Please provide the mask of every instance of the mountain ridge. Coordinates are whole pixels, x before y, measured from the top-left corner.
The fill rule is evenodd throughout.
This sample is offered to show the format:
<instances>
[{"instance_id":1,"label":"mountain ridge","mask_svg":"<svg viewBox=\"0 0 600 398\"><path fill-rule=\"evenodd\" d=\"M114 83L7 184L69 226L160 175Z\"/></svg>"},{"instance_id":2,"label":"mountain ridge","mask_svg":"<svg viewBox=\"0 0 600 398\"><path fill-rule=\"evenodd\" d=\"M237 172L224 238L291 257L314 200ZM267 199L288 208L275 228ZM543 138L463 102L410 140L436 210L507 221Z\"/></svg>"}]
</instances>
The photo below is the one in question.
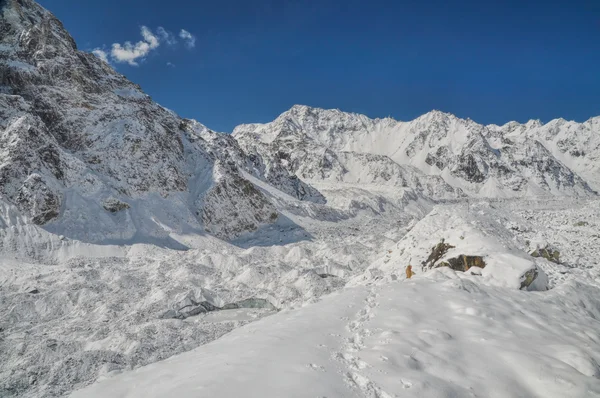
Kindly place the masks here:
<instances>
[{"instance_id":1,"label":"mountain ridge","mask_svg":"<svg viewBox=\"0 0 600 398\"><path fill-rule=\"evenodd\" d=\"M600 120L600 115L591 116L585 120L579 122L575 120L569 120L562 117L557 117L544 122L540 119L533 118L523 122L515 120L510 120L502 124L494 123L480 123L470 117L461 117L451 112L435 108L411 119L403 120L391 116L381 117L371 117L365 113L350 111L345 111L340 108L329 108L298 103L293 105L288 109L279 114L274 120L276 120L284 115L298 110L329 111L342 113L359 117L363 117L373 121L389 121L399 123L406 123L432 115L442 115L460 120L474 122L480 125L490 128L494 127L499 128L513 126L525 126L535 124L539 127L543 127L556 122L564 123L564 122L581 124ZM247 123L242 123L234 127L232 134L238 128L244 126L257 126L272 123L270 122L249 122Z\"/></svg>"},{"instance_id":2,"label":"mountain ridge","mask_svg":"<svg viewBox=\"0 0 600 398\"><path fill-rule=\"evenodd\" d=\"M599 186L593 175L600 152L600 128L596 128L600 117L594 117L583 123L572 122L556 119L545 124L531 119L525 124L510 122L502 126L479 124L470 119L463 119L449 113L434 110L406 123L391 118L371 119L361 114L344 112L338 109L325 109L296 104L270 123L242 125L235 128L232 134L246 148L252 148L267 156L271 152L281 152L279 147L285 147L288 156L310 142L311 151L351 152L386 156L401 166L414 166L424 174L441 176L445 182L474 196L501 196L538 195L545 192L554 195L595 195L590 185ZM589 139L584 142L573 141L562 147L566 150L556 149L552 140L569 129L580 129ZM576 162L563 155L568 148L577 158L584 145L592 151L589 162ZM535 153L539 155L532 164L526 166L530 155ZM560 131L551 136L548 132L557 126ZM300 173L299 177L310 179L315 176ZM291 173L298 173L299 167L288 168ZM511 174L512 180L507 180L506 173ZM499 189L491 188L495 183ZM487 182L486 188L480 185Z\"/></svg>"}]
</instances>

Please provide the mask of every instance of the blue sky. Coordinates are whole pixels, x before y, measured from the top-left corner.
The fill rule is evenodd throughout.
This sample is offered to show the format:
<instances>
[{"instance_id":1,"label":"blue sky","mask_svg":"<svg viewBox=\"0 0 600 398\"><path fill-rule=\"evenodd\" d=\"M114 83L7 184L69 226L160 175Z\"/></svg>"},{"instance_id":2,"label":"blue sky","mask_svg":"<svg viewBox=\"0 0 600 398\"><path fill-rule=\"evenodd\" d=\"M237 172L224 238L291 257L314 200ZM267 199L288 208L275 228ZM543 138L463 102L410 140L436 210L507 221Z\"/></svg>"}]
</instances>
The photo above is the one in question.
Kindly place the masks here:
<instances>
[{"instance_id":1,"label":"blue sky","mask_svg":"<svg viewBox=\"0 0 600 398\"><path fill-rule=\"evenodd\" d=\"M373 117L391 116L401 120L408 120L435 108L483 123L502 123L512 120L540 119L544 121L559 117L581 121L600 114L600 0L447 1L263 0L230 0L214 1L192 0L37 0L64 22L82 50L104 49L115 68L139 85L158 102L185 117L194 118L213 129L227 132L240 123L269 121L296 103L363 113ZM159 43L145 40L137 54L147 54L133 60L138 66L109 57L114 42L127 50L124 42L141 42L143 25ZM159 26L173 35L158 34ZM191 34L181 38L182 29ZM134 55L126 52L121 60Z\"/></svg>"}]
</instances>

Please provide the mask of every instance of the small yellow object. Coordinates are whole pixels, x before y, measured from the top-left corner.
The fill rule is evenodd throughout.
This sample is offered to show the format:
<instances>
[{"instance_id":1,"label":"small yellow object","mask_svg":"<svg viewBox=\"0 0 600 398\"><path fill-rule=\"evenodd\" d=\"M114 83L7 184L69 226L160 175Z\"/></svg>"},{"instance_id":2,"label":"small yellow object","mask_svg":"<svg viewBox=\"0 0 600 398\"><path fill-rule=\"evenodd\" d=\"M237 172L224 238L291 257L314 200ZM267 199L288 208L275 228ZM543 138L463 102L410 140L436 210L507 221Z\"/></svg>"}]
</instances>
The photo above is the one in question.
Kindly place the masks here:
<instances>
[{"instance_id":1,"label":"small yellow object","mask_svg":"<svg viewBox=\"0 0 600 398\"><path fill-rule=\"evenodd\" d=\"M409 264L406 268L406 275L407 279L410 279L415 274L412 270L412 266L410 265Z\"/></svg>"}]
</instances>

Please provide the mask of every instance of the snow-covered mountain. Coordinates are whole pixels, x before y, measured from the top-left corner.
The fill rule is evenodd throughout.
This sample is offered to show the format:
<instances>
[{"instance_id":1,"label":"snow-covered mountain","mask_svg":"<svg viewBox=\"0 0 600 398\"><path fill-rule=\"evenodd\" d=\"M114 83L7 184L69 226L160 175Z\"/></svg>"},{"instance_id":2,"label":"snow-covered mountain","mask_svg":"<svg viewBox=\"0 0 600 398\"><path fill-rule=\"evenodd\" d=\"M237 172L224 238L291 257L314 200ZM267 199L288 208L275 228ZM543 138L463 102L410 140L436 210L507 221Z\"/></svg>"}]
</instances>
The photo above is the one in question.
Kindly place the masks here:
<instances>
[{"instance_id":1,"label":"snow-covered mountain","mask_svg":"<svg viewBox=\"0 0 600 398\"><path fill-rule=\"evenodd\" d=\"M487 126L489 131L488 139L492 142L496 142L500 139L506 142L518 143L524 140L537 141L558 160L580 176L596 191L600 191L600 116L596 116L582 123L560 119L556 119L544 124L537 120L522 124L513 122L500 126L493 125Z\"/></svg>"},{"instance_id":2,"label":"snow-covered mountain","mask_svg":"<svg viewBox=\"0 0 600 398\"><path fill-rule=\"evenodd\" d=\"M391 119L371 119L362 115L302 106L295 106L270 123L237 126L233 134L245 150L259 153L272 162L280 162L291 172L308 181L317 180L408 186L429 197L438 198L460 197L462 193L480 197L504 197L549 195L588 196L596 194L591 186L597 186L598 157L600 153L600 118L594 118L582 124L555 120L545 125L533 122L525 124L510 123L504 126L485 126L438 111L432 111L410 122L401 122Z\"/></svg>"},{"instance_id":3,"label":"snow-covered mountain","mask_svg":"<svg viewBox=\"0 0 600 398\"><path fill-rule=\"evenodd\" d=\"M436 111L407 123L297 105L270 124L239 126L232 135L218 133L158 105L138 87L97 57L79 50L58 19L31 0L0 0L0 397L28 398L75 396L86 397L129 396L272 396L384 397L503 396L587 397L600 394L599 283L600 198L593 192L600 187L599 117L580 124L563 121L485 126ZM413 265L416 274L407 281L407 265Z\"/></svg>"},{"instance_id":4,"label":"snow-covered mountain","mask_svg":"<svg viewBox=\"0 0 600 398\"><path fill-rule=\"evenodd\" d=\"M36 223L53 232L91 242L125 242L168 239L169 231L205 230L221 237L230 238L276 220L278 213L260 191L240 175L242 169L298 198L324 201L319 193L277 165L265 166L260 156L246 157L231 137L214 133L196 122L184 120L156 103L137 86L92 54L78 51L75 42L55 17L32 0L4 0L0 7L0 188L3 195Z\"/></svg>"},{"instance_id":5,"label":"snow-covered mountain","mask_svg":"<svg viewBox=\"0 0 600 398\"><path fill-rule=\"evenodd\" d=\"M467 195L492 197L552 194L578 196L592 195L598 169L598 119L593 119L582 125L556 120L544 126L535 123L487 127L436 111L407 123L297 105L268 125L240 125L231 136L213 132L195 121L185 120L157 104L139 88L94 55L80 51L59 20L32 0L7 0L2 3L0 50L0 178L2 195L37 224L54 233L89 242L106 243L148 241L170 242L172 232L205 231L223 238L233 238L276 220L279 212L262 191L244 177L244 172L298 199L325 204L325 197L306 181L401 187L400 193L430 199L455 199Z\"/></svg>"}]
</instances>

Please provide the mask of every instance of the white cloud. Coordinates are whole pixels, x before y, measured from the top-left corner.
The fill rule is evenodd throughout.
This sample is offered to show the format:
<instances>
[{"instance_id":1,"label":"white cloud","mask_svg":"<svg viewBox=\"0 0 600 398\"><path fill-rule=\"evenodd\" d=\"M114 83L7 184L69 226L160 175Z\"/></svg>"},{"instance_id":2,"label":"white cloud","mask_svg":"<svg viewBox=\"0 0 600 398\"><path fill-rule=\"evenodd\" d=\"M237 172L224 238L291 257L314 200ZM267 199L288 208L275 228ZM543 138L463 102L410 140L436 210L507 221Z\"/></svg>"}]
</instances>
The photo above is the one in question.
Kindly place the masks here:
<instances>
[{"instance_id":1,"label":"white cloud","mask_svg":"<svg viewBox=\"0 0 600 398\"><path fill-rule=\"evenodd\" d=\"M188 48L194 48L195 46L196 41L196 37L189 32L183 29L179 32L179 37L185 41Z\"/></svg>"},{"instance_id":2,"label":"white cloud","mask_svg":"<svg viewBox=\"0 0 600 398\"><path fill-rule=\"evenodd\" d=\"M123 44L115 43L112 45L111 56L114 61L122 63L125 62L133 66L138 66L138 60L143 59L148 55L150 51L157 48L160 44L158 39L147 27L142 26L141 31L141 35L145 39L134 44L128 41Z\"/></svg>"},{"instance_id":3,"label":"white cloud","mask_svg":"<svg viewBox=\"0 0 600 398\"><path fill-rule=\"evenodd\" d=\"M159 41L157 37L150 31L150 29L145 26L141 26L141 33L147 43L150 45L151 49L157 48L159 45Z\"/></svg>"},{"instance_id":4,"label":"white cloud","mask_svg":"<svg viewBox=\"0 0 600 398\"><path fill-rule=\"evenodd\" d=\"M177 44L177 40L175 36L172 32L168 31L162 27L158 27L157 32L160 39L160 41L165 43L169 46L173 46Z\"/></svg>"},{"instance_id":5,"label":"white cloud","mask_svg":"<svg viewBox=\"0 0 600 398\"><path fill-rule=\"evenodd\" d=\"M175 64L171 63L172 62L167 62L167 63L166 65L170 67L175 68Z\"/></svg>"},{"instance_id":6,"label":"white cloud","mask_svg":"<svg viewBox=\"0 0 600 398\"><path fill-rule=\"evenodd\" d=\"M93 54L102 60L107 63L109 63L108 59L108 55L107 52L99 48L95 48L92 52Z\"/></svg>"},{"instance_id":7,"label":"white cloud","mask_svg":"<svg viewBox=\"0 0 600 398\"><path fill-rule=\"evenodd\" d=\"M106 51L103 46L102 48L96 48L91 52L96 56L106 62L112 61L116 63L127 63L132 66L138 66L140 61L144 60L152 50L156 49L163 43L170 47L174 47L178 42L176 35L161 26L156 29L156 34L151 31L148 27L142 25L140 33L143 39L135 43L128 41L122 43L113 43L110 52ZM185 43L186 47L191 48L195 47L196 37L186 30L182 29L178 35ZM167 65L171 67L176 66L168 61Z\"/></svg>"}]
</instances>

